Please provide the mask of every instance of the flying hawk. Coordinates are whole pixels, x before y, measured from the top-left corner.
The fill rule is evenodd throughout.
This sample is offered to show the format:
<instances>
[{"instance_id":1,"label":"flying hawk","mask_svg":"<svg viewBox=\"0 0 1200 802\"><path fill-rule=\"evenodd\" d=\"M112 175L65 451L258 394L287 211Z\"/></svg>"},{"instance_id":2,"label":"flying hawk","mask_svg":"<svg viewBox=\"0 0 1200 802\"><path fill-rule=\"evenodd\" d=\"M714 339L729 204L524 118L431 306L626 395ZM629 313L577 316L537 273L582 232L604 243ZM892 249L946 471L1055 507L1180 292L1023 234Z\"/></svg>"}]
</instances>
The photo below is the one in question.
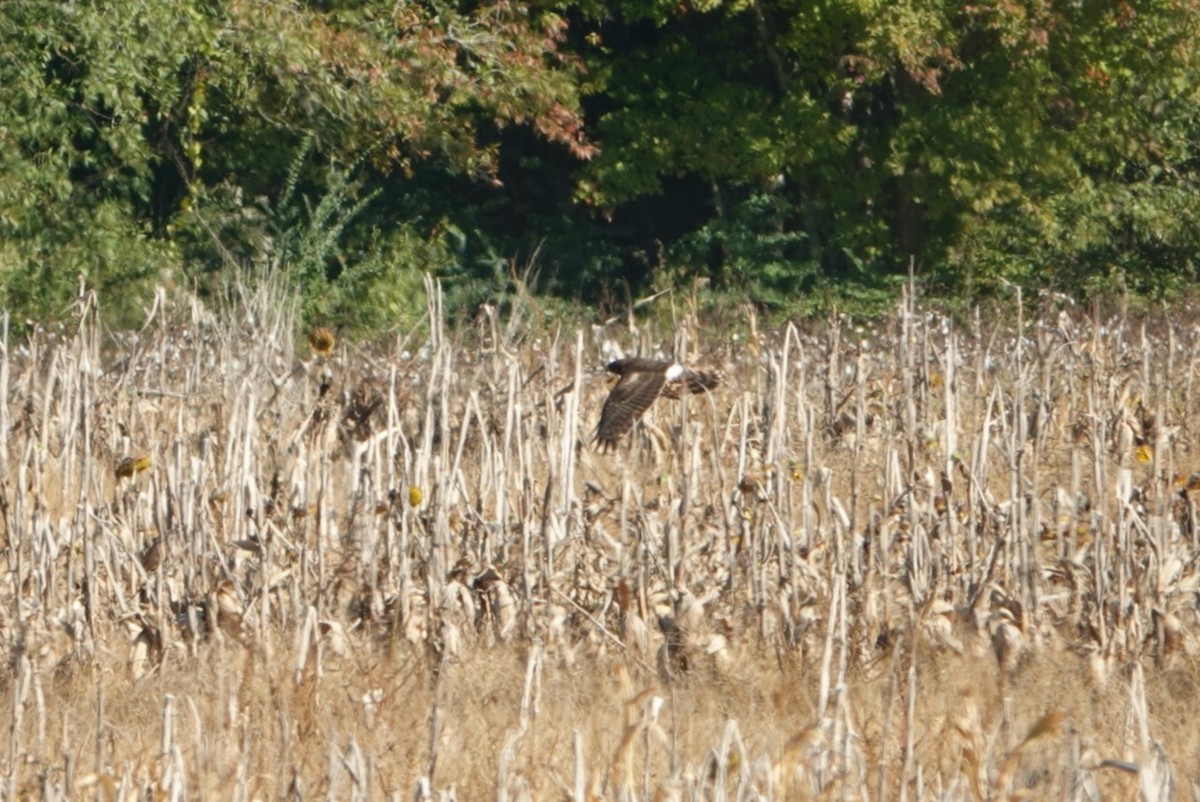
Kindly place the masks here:
<instances>
[{"instance_id":1,"label":"flying hawk","mask_svg":"<svg viewBox=\"0 0 1200 802\"><path fill-rule=\"evenodd\" d=\"M675 399L680 398L685 390L692 393L706 392L715 388L720 380L718 375L711 372L694 370L677 363L634 357L618 359L609 363L605 369L621 377L608 395L602 410L595 438L602 453L615 450L619 439L625 435L660 395Z\"/></svg>"}]
</instances>

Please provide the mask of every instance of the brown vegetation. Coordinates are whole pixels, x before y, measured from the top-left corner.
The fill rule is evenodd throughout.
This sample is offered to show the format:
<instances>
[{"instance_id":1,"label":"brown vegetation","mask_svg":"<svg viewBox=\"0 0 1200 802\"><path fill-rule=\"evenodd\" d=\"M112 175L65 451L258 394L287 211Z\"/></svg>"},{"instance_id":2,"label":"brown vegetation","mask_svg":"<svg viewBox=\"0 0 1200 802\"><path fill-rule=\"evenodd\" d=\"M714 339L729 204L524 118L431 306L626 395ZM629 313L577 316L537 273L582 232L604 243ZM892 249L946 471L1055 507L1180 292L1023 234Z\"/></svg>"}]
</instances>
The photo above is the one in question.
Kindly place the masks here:
<instances>
[{"instance_id":1,"label":"brown vegetation","mask_svg":"<svg viewBox=\"0 0 1200 802\"><path fill-rule=\"evenodd\" d=\"M9 392L0 408L0 531L6 559L0 629L12 669L0 683L0 704L11 716L1 766L6 799L890 799L1175 798L1200 771L1196 646L1195 392L1198 327L1169 319L1140 324L1067 310L1026 321L953 323L904 303L890 320L865 329L840 320L761 333L752 315L720 334L683 309L672 343L626 328L530 331L486 309L467 346L446 337L436 288L431 286L428 341L399 337L387 351L359 349L324 333L296 350L286 306L252 295L236 315L215 316L197 305L171 319L158 306L142 333L103 345L92 298L81 299L77 329L3 342L0 376ZM589 442L606 389L601 369L614 346L646 355L661 350L722 369L724 382L712 392L653 407L613 455L600 455Z\"/></svg>"}]
</instances>

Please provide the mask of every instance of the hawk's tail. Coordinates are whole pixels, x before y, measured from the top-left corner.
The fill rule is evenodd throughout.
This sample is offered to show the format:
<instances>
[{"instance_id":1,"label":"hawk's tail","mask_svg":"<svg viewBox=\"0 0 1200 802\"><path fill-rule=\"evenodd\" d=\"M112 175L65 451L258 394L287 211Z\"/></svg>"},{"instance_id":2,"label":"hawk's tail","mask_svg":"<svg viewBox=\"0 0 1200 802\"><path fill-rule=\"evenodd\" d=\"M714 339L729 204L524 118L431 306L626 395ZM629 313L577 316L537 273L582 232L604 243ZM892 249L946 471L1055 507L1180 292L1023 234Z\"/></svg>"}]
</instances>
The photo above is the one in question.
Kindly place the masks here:
<instances>
[{"instance_id":1,"label":"hawk's tail","mask_svg":"<svg viewBox=\"0 0 1200 802\"><path fill-rule=\"evenodd\" d=\"M721 378L720 374L712 371L690 370L683 376L682 380L688 391L693 394L709 391L716 388L720 384Z\"/></svg>"},{"instance_id":2,"label":"hawk's tail","mask_svg":"<svg viewBox=\"0 0 1200 802\"><path fill-rule=\"evenodd\" d=\"M670 399L676 400L682 397L685 391L692 394L696 394L709 391L717 387L721 381L721 375L717 372L687 369L685 373L676 380L668 383L662 390L662 395Z\"/></svg>"}]
</instances>

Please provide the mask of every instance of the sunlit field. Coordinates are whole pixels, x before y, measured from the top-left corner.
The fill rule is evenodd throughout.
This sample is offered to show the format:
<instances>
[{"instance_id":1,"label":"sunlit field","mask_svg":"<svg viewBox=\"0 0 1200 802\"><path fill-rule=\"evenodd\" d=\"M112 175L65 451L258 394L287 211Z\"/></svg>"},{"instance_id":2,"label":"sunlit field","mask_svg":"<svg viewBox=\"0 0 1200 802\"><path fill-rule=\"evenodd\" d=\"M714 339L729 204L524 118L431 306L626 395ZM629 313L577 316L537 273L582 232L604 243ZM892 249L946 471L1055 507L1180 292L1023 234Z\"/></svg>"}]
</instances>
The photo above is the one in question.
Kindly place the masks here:
<instances>
[{"instance_id":1,"label":"sunlit field","mask_svg":"<svg viewBox=\"0 0 1200 802\"><path fill-rule=\"evenodd\" d=\"M874 325L834 319L766 327L750 311L710 320L686 297L663 296L634 316L580 327L546 323L529 298L452 330L432 284L423 325L368 347L295 319L274 292L247 293L222 311L158 302L139 333L111 334L98 321L103 298L82 297L72 326L2 340L0 438L4 572L0 628L10 667L0 686L9 725L0 752L4 799L1009 800L1187 799L1200 791L1200 737L1196 629L1199 457L1195 450L1200 316L1129 317L1014 297L1006 320L947 319L908 299ZM676 356L723 377L715 391L657 402L610 455L591 441L609 385L602 366L617 355Z\"/></svg>"}]
</instances>

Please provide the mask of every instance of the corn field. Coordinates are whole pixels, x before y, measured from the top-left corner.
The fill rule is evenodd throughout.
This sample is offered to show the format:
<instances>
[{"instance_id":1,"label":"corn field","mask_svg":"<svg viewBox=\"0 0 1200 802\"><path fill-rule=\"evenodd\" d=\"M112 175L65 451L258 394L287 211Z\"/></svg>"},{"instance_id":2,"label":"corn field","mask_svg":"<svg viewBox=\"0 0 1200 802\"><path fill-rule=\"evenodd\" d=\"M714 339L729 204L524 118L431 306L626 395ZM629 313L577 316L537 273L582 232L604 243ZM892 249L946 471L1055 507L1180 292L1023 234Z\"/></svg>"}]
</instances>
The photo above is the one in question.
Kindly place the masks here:
<instances>
[{"instance_id":1,"label":"corn field","mask_svg":"<svg viewBox=\"0 0 1200 802\"><path fill-rule=\"evenodd\" d=\"M484 309L473 326L449 331L438 285L429 282L425 325L372 348L339 342L330 330L308 331L268 287L219 310L157 301L140 333L105 333L94 296L82 295L73 326L0 341L0 512L5 560L0 630L11 668L0 687L10 726L0 766L3 799L188 800L956 800L1200 798L1199 672L1196 663L1200 463L1193 447L1200 323L1014 302L1012 320L947 320L906 297L889 318L867 326L836 319L761 331L753 313L715 331L684 301L665 339L632 318L575 329L539 325L527 305ZM607 389L602 366L617 354L672 355L723 374L715 391L657 403L611 456L590 442Z\"/></svg>"}]
</instances>

